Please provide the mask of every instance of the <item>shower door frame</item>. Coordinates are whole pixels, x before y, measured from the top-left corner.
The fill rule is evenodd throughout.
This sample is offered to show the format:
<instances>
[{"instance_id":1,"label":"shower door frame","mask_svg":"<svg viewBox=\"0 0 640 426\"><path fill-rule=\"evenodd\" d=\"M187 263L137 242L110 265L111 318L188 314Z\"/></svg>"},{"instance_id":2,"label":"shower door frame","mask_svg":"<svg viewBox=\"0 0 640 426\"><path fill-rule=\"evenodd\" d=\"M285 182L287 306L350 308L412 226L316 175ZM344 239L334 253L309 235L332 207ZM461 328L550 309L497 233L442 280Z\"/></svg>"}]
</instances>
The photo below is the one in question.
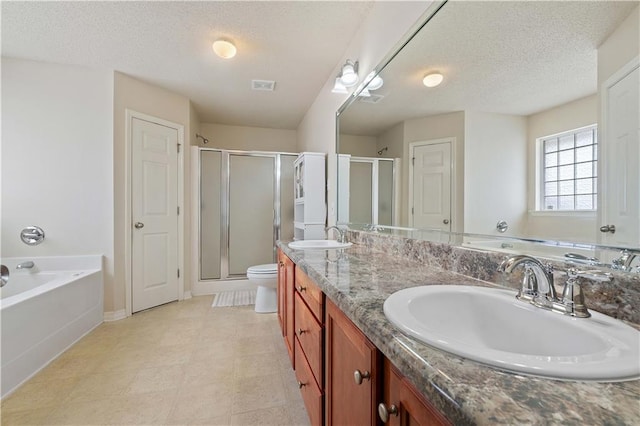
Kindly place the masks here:
<instances>
[{"instance_id":1,"label":"shower door frame","mask_svg":"<svg viewBox=\"0 0 640 426\"><path fill-rule=\"evenodd\" d=\"M246 274L229 274L229 261L230 241L229 237L230 217L230 188L231 176L230 164L231 156L235 155L240 156L270 158L274 160L274 193L273 248L272 261L275 262L276 256L275 242L281 237L281 196L282 192L281 183L281 156L285 155L297 157L298 153L274 151L253 151L233 150L203 147L193 147L197 152L197 163L195 168L197 172L194 176L197 190L194 195L194 205L198 207L194 208L194 217L197 221L194 247L197 251L196 282L203 285L215 283L217 288L224 290L229 289L225 284L236 284L240 280L246 280ZM202 278L201 237L202 231L201 214L202 174L201 155L203 151L217 152L221 153L220 206L220 278ZM199 294L205 294L194 287L192 293Z\"/></svg>"},{"instance_id":2,"label":"shower door frame","mask_svg":"<svg viewBox=\"0 0 640 426\"><path fill-rule=\"evenodd\" d=\"M394 158L385 158L354 156L349 156L349 165L352 163L372 164L371 175L371 206L370 206L372 217L371 225L378 225L379 217L379 163L384 161L392 163L392 193L393 205L391 211L392 221L392 225L396 225L398 216L397 207L399 203L398 197L397 178L398 160Z\"/></svg>"}]
</instances>

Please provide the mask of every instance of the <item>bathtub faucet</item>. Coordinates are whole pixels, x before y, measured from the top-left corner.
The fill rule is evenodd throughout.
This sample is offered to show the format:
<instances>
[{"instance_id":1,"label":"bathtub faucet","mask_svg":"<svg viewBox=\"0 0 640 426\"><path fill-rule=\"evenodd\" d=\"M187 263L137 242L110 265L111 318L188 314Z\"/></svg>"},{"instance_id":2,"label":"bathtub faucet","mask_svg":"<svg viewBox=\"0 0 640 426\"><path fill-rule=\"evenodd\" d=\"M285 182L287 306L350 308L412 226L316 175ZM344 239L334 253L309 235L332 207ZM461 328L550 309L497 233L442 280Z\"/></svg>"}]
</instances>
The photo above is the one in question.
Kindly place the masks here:
<instances>
[{"instance_id":1,"label":"bathtub faucet","mask_svg":"<svg viewBox=\"0 0 640 426\"><path fill-rule=\"evenodd\" d=\"M30 269L34 267L35 265L33 261L26 261L21 263L16 266L16 269Z\"/></svg>"}]
</instances>

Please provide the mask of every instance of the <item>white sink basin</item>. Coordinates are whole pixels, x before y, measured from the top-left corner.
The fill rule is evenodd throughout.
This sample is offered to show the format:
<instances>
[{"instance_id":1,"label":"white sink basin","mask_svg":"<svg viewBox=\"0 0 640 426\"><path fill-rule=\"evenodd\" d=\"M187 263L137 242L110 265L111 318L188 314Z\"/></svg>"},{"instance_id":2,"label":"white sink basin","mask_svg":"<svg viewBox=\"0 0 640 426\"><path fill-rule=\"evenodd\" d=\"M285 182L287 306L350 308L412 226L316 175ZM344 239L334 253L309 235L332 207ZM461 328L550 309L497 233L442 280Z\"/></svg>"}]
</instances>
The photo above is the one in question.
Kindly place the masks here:
<instances>
[{"instance_id":1,"label":"white sink basin","mask_svg":"<svg viewBox=\"0 0 640 426\"><path fill-rule=\"evenodd\" d=\"M342 243L335 240L301 240L289 243L288 246L293 249L337 249L349 247L353 244L351 243Z\"/></svg>"},{"instance_id":2,"label":"white sink basin","mask_svg":"<svg viewBox=\"0 0 640 426\"><path fill-rule=\"evenodd\" d=\"M434 285L404 289L391 295L384 303L384 313L392 323L404 332L427 344L454 354L508 371L559 379L606 381L619 381L640 378L640 332L613 318L591 311L591 318L575 318L542 309L516 299L513 291L478 287Z\"/></svg>"}]
</instances>

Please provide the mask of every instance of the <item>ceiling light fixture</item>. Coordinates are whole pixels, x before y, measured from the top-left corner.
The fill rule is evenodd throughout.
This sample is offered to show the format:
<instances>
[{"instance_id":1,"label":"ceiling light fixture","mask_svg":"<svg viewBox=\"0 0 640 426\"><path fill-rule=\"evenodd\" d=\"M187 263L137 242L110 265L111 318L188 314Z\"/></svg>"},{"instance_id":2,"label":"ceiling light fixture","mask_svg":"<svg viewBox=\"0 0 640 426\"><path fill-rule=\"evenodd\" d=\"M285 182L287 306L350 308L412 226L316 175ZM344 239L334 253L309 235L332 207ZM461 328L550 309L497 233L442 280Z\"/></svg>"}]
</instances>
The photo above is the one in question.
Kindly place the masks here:
<instances>
[{"instance_id":1,"label":"ceiling light fixture","mask_svg":"<svg viewBox=\"0 0 640 426\"><path fill-rule=\"evenodd\" d=\"M375 71L372 71L367 78L369 82L366 86L368 90L376 90L382 87L384 83L383 79L381 78L379 74L375 74Z\"/></svg>"},{"instance_id":2,"label":"ceiling light fixture","mask_svg":"<svg viewBox=\"0 0 640 426\"><path fill-rule=\"evenodd\" d=\"M341 81L341 77L342 76L338 75L335 80L333 90L332 88L332 93L348 94L348 91L347 89Z\"/></svg>"},{"instance_id":3,"label":"ceiling light fixture","mask_svg":"<svg viewBox=\"0 0 640 426\"><path fill-rule=\"evenodd\" d=\"M347 60L341 68L340 72L337 76L332 91L334 93L340 93L344 94L348 93L347 88L353 87L357 84L359 79L358 74L358 61Z\"/></svg>"},{"instance_id":4,"label":"ceiling light fixture","mask_svg":"<svg viewBox=\"0 0 640 426\"><path fill-rule=\"evenodd\" d=\"M237 50L235 46L232 42L225 40L221 39L215 41L212 46L213 50L218 56L222 58L227 59L233 58L236 54Z\"/></svg>"},{"instance_id":5,"label":"ceiling light fixture","mask_svg":"<svg viewBox=\"0 0 640 426\"><path fill-rule=\"evenodd\" d=\"M443 75L441 73L437 72L433 72L428 74L423 78L423 84L427 87L435 87L442 83L443 79Z\"/></svg>"}]
</instances>

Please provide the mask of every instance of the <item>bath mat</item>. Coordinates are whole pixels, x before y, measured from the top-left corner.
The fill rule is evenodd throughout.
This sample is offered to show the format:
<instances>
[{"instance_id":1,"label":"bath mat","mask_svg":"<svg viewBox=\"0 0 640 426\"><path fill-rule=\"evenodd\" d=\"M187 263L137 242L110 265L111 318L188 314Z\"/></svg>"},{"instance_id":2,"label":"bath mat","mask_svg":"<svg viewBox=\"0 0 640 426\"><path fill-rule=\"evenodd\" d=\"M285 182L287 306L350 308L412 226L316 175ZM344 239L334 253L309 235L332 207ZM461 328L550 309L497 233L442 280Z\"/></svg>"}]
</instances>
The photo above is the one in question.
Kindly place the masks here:
<instances>
[{"instance_id":1,"label":"bath mat","mask_svg":"<svg viewBox=\"0 0 640 426\"><path fill-rule=\"evenodd\" d=\"M231 291L215 293L212 305L212 307L219 307L242 306L251 305L255 304L256 294L257 290L251 290Z\"/></svg>"}]
</instances>

